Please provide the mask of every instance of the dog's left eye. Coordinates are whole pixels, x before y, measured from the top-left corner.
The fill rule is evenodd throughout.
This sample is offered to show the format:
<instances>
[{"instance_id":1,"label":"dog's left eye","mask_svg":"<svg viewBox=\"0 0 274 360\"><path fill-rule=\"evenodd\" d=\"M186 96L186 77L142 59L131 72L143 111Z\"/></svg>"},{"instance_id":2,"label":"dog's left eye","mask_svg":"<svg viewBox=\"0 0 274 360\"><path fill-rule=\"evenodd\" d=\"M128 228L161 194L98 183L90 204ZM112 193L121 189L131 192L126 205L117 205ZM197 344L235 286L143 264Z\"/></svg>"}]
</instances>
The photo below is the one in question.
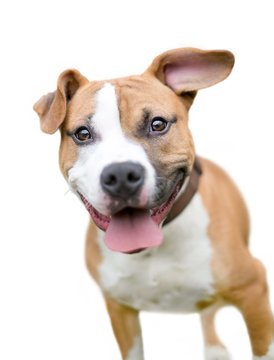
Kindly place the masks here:
<instances>
[{"instance_id":1,"label":"dog's left eye","mask_svg":"<svg viewBox=\"0 0 274 360\"><path fill-rule=\"evenodd\" d=\"M160 117L157 117L153 119L151 123L151 131L156 132L161 132L165 130L167 128L168 122L164 119Z\"/></svg>"},{"instance_id":2,"label":"dog's left eye","mask_svg":"<svg viewBox=\"0 0 274 360\"><path fill-rule=\"evenodd\" d=\"M74 135L76 138L78 140L82 142L91 139L91 134L88 128L86 127L82 127L78 128L75 132Z\"/></svg>"}]
</instances>

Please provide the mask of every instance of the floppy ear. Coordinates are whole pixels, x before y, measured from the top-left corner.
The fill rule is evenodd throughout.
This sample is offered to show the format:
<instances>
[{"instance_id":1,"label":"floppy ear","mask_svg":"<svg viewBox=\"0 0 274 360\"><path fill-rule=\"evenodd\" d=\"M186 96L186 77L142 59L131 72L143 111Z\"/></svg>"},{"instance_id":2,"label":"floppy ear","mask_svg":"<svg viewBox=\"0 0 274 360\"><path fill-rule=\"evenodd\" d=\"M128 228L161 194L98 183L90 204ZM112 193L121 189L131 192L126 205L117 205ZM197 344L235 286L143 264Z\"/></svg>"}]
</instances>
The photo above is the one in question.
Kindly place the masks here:
<instances>
[{"instance_id":1,"label":"floppy ear","mask_svg":"<svg viewBox=\"0 0 274 360\"><path fill-rule=\"evenodd\" d=\"M72 69L64 71L59 77L57 84L57 89L56 91L43 96L36 102L33 108L36 111L40 118L40 126L42 131L52 135L57 130L64 120L66 115L67 107L68 103L74 95L78 89L80 87L86 84L88 81L79 71Z\"/></svg>"},{"instance_id":2,"label":"floppy ear","mask_svg":"<svg viewBox=\"0 0 274 360\"><path fill-rule=\"evenodd\" d=\"M211 86L225 79L230 73L234 64L234 57L232 53L228 51L217 50L213 51L206 51L193 48L182 48L169 51L162 54L155 58L152 64L145 73L154 76L166 85L170 87L176 94L180 95L186 93L194 98L196 94L197 90Z\"/></svg>"}]
</instances>

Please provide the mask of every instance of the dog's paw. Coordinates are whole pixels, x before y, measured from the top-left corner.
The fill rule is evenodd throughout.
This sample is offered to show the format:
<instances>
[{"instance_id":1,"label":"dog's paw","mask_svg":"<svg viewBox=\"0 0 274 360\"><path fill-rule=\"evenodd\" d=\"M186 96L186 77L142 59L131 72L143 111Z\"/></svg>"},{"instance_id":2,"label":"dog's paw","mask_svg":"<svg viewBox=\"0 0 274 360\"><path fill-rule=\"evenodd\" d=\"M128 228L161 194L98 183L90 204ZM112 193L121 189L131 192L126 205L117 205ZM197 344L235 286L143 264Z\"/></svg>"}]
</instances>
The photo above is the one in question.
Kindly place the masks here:
<instances>
[{"instance_id":1,"label":"dog's paw","mask_svg":"<svg viewBox=\"0 0 274 360\"><path fill-rule=\"evenodd\" d=\"M220 346L209 346L205 348L205 360L232 360L231 356L230 355L226 349Z\"/></svg>"}]
</instances>

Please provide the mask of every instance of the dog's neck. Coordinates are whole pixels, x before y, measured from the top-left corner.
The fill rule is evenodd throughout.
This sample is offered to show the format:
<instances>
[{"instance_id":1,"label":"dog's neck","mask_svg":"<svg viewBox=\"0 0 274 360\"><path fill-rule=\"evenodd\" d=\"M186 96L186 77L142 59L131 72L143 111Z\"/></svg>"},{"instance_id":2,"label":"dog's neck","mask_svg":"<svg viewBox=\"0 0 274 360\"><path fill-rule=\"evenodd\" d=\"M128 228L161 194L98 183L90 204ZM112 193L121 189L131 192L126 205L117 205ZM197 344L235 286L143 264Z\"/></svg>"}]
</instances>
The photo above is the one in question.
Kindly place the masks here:
<instances>
[{"instance_id":1,"label":"dog's neck","mask_svg":"<svg viewBox=\"0 0 274 360\"><path fill-rule=\"evenodd\" d=\"M179 215L186 207L188 205L198 189L200 177L202 174L202 167L199 159L196 155L193 167L190 175L186 182L185 186L183 186L181 194L179 194L178 198L173 205L168 215L163 224L164 225L168 224L171 221Z\"/></svg>"}]
</instances>

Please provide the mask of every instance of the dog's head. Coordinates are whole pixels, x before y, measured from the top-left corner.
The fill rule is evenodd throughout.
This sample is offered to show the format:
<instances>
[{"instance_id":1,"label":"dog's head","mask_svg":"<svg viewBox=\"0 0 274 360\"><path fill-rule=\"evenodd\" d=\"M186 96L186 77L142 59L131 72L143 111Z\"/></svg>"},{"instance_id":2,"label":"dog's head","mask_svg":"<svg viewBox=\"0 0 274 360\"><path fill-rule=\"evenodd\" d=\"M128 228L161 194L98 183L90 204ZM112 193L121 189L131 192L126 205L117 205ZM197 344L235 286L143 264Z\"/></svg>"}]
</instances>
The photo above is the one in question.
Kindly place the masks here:
<instances>
[{"instance_id":1,"label":"dog's head","mask_svg":"<svg viewBox=\"0 0 274 360\"><path fill-rule=\"evenodd\" d=\"M105 241L110 249L126 253L131 253L142 249L159 245L163 238L158 226L167 215L183 183L191 171L195 155L193 141L188 126L188 111L198 90L215 84L223 80L229 75L234 63L234 56L228 51L205 51L189 48L169 51L157 57L143 75L106 81L90 82L76 70L67 70L58 77L57 91L44 96L33 106L40 117L41 128L44 132L52 134L59 128L61 133L60 160L60 167L71 188L82 200L97 226L106 232Z\"/></svg>"}]
</instances>

